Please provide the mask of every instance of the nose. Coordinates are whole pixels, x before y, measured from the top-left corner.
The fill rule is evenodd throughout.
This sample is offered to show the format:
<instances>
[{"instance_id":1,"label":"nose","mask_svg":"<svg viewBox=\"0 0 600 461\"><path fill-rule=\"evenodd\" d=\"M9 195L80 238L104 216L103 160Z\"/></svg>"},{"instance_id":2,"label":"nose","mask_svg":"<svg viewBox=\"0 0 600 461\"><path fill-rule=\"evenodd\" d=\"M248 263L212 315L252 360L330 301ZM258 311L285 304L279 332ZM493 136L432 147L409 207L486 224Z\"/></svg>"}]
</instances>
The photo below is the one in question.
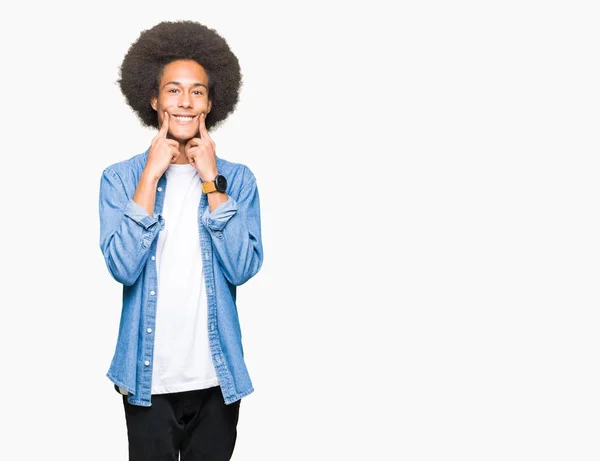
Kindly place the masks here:
<instances>
[{"instance_id":1,"label":"nose","mask_svg":"<svg viewBox=\"0 0 600 461\"><path fill-rule=\"evenodd\" d=\"M182 92L182 94L179 100L179 106L182 107L187 108L191 107L191 100L190 96L186 92Z\"/></svg>"}]
</instances>

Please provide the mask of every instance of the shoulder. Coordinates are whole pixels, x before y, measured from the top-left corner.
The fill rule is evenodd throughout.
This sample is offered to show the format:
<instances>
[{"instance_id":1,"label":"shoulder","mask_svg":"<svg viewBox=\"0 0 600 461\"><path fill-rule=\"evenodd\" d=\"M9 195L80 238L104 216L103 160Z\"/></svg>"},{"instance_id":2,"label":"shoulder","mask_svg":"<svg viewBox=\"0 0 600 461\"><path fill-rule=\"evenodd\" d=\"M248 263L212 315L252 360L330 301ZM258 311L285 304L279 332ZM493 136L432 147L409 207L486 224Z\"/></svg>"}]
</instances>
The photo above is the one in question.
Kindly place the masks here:
<instances>
[{"instance_id":1,"label":"shoulder","mask_svg":"<svg viewBox=\"0 0 600 461\"><path fill-rule=\"evenodd\" d=\"M226 177L229 183L238 182L244 185L249 183L256 182L256 178L250 168L244 164L229 161L217 156L217 168L220 174Z\"/></svg>"},{"instance_id":2,"label":"shoulder","mask_svg":"<svg viewBox=\"0 0 600 461\"><path fill-rule=\"evenodd\" d=\"M103 175L117 176L123 179L139 176L139 175L145 166L148 154L148 150L126 159L106 166L103 171Z\"/></svg>"}]
</instances>

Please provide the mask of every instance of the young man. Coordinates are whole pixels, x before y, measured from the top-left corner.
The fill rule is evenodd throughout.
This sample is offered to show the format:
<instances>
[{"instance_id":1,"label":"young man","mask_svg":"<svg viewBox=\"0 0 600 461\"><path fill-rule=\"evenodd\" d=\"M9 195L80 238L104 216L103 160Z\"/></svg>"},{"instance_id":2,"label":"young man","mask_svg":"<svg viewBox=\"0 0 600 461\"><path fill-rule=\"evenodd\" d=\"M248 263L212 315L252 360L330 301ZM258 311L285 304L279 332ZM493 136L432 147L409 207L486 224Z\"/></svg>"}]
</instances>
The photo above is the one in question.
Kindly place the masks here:
<instances>
[{"instance_id":1,"label":"young man","mask_svg":"<svg viewBox=\"0 0 600 461\"><path fill-rule=\"evenodd\" d=\"M258 188L250 168L216 157L215 144L207 132L234 111L238 99L241 77L238 61L223 38L211 29L192 21L164 22L142 32L123 59L119 84L124 96L143 124L159 129L147 151L107 167L102 173L99 202L100 224L100 246L111 276L123 285L123 305L115 353L107 375L123 398L128 435L130 460L230 460L235 446L240 400L254 390L245 365L236 302L236 288L258 273L263 261Z\"/></svg>"}]
</instances>

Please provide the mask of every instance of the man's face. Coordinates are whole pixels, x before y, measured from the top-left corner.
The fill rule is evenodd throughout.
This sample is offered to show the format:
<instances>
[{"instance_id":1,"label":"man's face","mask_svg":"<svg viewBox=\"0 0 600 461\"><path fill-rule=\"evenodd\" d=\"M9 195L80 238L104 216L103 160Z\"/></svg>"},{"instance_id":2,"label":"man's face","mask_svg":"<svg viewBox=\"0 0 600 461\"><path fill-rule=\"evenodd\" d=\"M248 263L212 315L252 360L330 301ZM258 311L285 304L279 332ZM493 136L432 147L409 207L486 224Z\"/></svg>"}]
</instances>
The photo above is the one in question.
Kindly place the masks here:
<instances>
[{"instance_id":1,"label":"man's face","mask_svg":"<svg viewBox=\"0 0 600 461\"><path fill-rule=\"evenodd\" d=\"M169 115L169 137L182 143L199 135L199 117L202 112L209 113L211 109L211 102L208 98L208 77L203 67L193 60L178 60L170 63L164 67L162 76L159 83L158 95L151 100L151 106L158 112L159 126L162 125L165 110Z\"/></svg>"}]
</instances>

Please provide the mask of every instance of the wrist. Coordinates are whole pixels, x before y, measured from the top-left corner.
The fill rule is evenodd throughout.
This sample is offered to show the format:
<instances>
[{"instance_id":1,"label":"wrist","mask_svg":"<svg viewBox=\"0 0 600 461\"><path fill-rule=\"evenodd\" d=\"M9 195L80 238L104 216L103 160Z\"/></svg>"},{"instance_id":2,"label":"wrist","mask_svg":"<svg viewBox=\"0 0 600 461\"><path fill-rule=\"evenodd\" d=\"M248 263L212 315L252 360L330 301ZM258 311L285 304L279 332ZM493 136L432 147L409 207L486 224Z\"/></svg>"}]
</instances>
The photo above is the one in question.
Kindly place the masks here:
<instances>
[{"instance_id":1,"label":"wrist","mask_svg":"<svg viewBox=\"0 0 600 461\"><path fill-rule=\"evenodd\" d=\"M212 182L217 176L219 171L215 170L207 174L204 174L201 176L200 177L203 182Z\"/></svg>"},{"instance_id":2,"label":"wrist","mask_svg":"<svg viewBox=\"0 0 600 461\"><path fill-rule=\"evenodd\" d=\"M208 181L203 181L202 185L202 189L203 193L209 193L218 192L225 193L227 189L227 180L222 174L217 174L214 178Z\"/></svg>"},{"instance_id":3,"label":"wrist","mask_svg":"<svg viewBox=\"0 0 600 461\"><path fill-rule=\"evenodd\" d=\"M155 172L154 172L144 169L141 174L140 181L145 183L152 184L157 184L159 179L162 175Z\"/></svg>"}]
</instances>

